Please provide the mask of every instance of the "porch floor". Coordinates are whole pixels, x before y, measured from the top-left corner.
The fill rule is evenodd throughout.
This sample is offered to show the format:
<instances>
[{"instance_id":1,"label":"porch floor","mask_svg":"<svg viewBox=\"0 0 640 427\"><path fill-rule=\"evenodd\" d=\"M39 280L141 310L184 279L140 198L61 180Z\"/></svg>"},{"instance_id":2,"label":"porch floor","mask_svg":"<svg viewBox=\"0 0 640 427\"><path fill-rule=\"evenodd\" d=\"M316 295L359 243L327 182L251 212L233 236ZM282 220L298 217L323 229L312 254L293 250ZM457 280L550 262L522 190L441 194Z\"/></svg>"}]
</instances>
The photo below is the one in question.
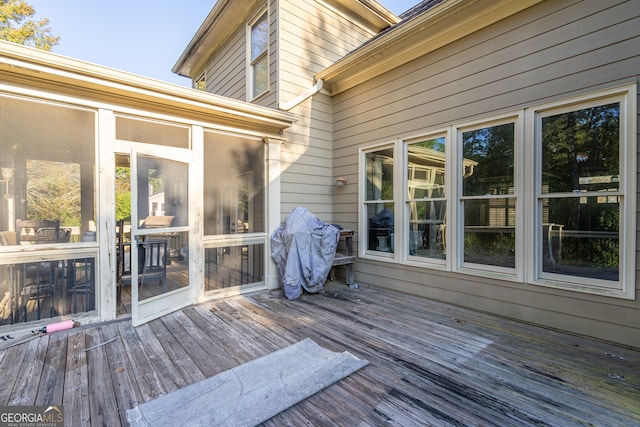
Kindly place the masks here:
<instances>
[{"instance_id":1,"label":"porch floor","mask_svg":"<svg viewBox=\"0 0 640 427\"><path fill-rule=\"evenodd\" d=\"M304 294L298 301L289 301L272 292L233 297L186 308L134 329L127 319L58 332L0 351L0 405L64 405L65 426L126 425L126 411L140 404L307 338L333 351L346 351L369 361L369 365L267 421L264 426L337 425L396 425L571 426L576 425L621 426L640 425L640 351L553 331L375 287L350 288L332 281L321 295Z\"/></svg>"}]
</instances>

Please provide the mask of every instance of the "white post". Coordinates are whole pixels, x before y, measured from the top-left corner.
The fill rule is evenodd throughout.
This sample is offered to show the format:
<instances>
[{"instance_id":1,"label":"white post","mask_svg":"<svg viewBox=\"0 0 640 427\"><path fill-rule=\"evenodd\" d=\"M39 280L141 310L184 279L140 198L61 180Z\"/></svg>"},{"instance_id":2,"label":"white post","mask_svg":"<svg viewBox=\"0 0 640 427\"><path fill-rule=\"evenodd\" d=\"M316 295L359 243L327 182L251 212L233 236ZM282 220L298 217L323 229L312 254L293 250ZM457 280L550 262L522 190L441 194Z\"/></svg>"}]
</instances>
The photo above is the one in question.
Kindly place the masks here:
<instances>
[{"instance_id":1,"label":"white post","mask_svg":"<svg viewBox=\"0 0 640 427\"><path fill-rule=\"evenodd\" d=\"M265 251L266 262L265 277L265 284L268 289L275 289L279 287L279 282L277 266L271 257L271 243L269 238L275 229L281 225L281 148L282 140L270 139L265 139L267 146L267 177L268 181L267 186L267 231L269 235L267 239Z\"/></svg>"},{"instance_id":2,"label":"white post","mask_svg":"<svg viewBox=\"0 0 640 427\"><path fill-rule=\"evenodd\" d=\"M100 266L95 290L99 316L102 321L116 319L117 304L116 297L116 267L117 269L115 242L116 237L115 226L115 155L114 151L115 131L115 117L112 111L100 109L98 113L99 120L98 145L98 170L96 183L98 190L96 207L97 211L97 234L99 238L99 253L96 263Z\"/></svg>"}]
</instances>

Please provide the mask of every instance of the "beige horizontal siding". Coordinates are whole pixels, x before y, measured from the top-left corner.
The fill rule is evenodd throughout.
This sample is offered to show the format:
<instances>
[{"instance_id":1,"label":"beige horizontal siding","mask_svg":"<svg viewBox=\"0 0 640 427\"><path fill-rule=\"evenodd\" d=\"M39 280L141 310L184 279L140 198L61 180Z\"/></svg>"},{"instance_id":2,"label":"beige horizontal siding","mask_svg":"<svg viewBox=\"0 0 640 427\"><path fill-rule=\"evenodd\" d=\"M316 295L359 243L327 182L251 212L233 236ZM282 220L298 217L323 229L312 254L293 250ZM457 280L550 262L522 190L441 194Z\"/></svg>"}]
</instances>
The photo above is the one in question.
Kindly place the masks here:
<instances>
[{"instance_id":1,"label":"beige horizontal siding","mask_svg":"<svg viewBox=\"0 0 640 427\"><path fill-rule=\"evenodd\" d=\"M618 64L630 58L632 64L636 61L640 47L636 36L622 41L613 49L610 39L618 34L627 34L640 25L637 17L607 28L598 18L582 25L576 22L570 25L575 29L587 26L592 30L596 21L604 28L560 43L564 31L559 29L520 42L503 49L493 33L483 44L473 46L442 59L432 56L414 62L408 73L397 70L390 76L395 81L376 91L372 87L375 83L362 85L361 92L377 94L363 102L357 97L343 97L336 103L335 112L340 119L335 120L336 140L341 140L344 128L350 135L367 132L371 123L349 120L357 110L359 119L365 114L371 117L376 130L387 130L391 136L395 132L406 132L412 125L409 121L418 116L422 125L426 117L431 125L450 124L452 120L461 120L561 97L579 89L586 89L596 84L589 75L600 75L607 64ZM629 77L628 67L613 68L607 82ZM504 43L512 41L517 35L506 34ZM622 4L620 14L628 12L626 5ZM485 50L492 45L496 50L492 53ZM424 67L429 75L422 76Z\"/></svg>"},{"instance_id":2,"label":"beige horizontal siding","mask_svg":"<svg viewBox=\"0 0 640 427\"><path fill-rule=\"evenodd\" d=\"M549 0L454 43L334 97L334 174L348 176L348 185L334 193L334 218L345 224L357 225L358 148L408 136L477 118L485 117L624 83L637 82L640 75L640 1L602 0L567 1ZM359 259L355 264L357 281L384 286L527 321L638 346L640 334L640 298L631 301L552 289L520 283L506 282L479 277Z\"/></svg>"},{"instance_id":3,"label":"beige horizontal siding","mask_svg":"<svg viewBox=\"0 0 640 427\"><path fill-rule=\"evenodd\" d=\"M279 91L282 102L289 101L313 84L313 75L357 47L373 35L371 31L358 25L323 2L315 0L292 1L284 0L281 4L280 35L280 60ZM313 99L298 106L293 111L300 115L300 121L287 131L288 142L283 147L282 205L285 212L292 206L302 203L323 219L330 222L332 215L331 201L335 187L332 166L333 118L333 106L326 96L316 95Z\"/></svg>"},{"instance_id":4,"label":"beige horizontal siding","mask_svg":"<svg viewBox=\"0 0 640 427\"><path fill-rule=\"evenodd\" d=\"M206 78L207 91L209 92L239 100L245 100L246 94L246 75L245 71L246 57L245 27L241 27L235 32L227 44L211 58L206 68Z\"/></svg>"},{"instance_id":5,"label":"beige horizontal siding","mask_svg":"<svg viewBox=\"0 0 640 427\"><path fill-rule=\"evenodd\" d=\"M278 94L280 103L288 102L313 85L313 76L370 38L374 32L356 23L321 0L280 0L278 35ZM288 213L292 207L303 205L327 222L331 221L332 213L331 203L334 187L332 156L333 130L333 102L324 95L318 94L291 110L300 116L299 122L286 131L287 142L283 145L281 161L282 175L282 213Z\"/></svg>"}]
</instances>

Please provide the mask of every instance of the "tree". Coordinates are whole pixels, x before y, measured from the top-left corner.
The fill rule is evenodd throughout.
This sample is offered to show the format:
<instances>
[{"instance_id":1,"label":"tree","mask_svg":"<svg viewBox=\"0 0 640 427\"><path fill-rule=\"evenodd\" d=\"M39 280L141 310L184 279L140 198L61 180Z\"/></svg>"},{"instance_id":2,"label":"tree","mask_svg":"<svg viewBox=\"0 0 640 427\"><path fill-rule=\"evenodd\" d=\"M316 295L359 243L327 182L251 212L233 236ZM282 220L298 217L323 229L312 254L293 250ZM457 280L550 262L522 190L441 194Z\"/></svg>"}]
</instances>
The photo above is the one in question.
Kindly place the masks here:
<instances>
[{"instance_id":1,"label":"tree","mask_svg":"<svg viewBox=\"0 0 640 427\"><path fill-rule=\"evenodd\" d=\"M130 169L127 167L116 167L116 220L131 220L131 197L130 174Z\"/></svg>"},{"instance_id":2,"label":"tree","mask_svg":"<svg viewBox=\"0 0 640 427\"><path fill-rule=\"evenodd\" d=\"M51 30L48 26L49 20L46 18L39 20L32 19L35 13L35 9L23 0L0 0L0 39L49 51L59 43L60 38L51 34Z\"/></svg>"},{"instance_id":3,"label":"tree","mask_svg":"<svg viewBox=\"0 0 640 427\"><path fill-rule=\"evenodd\" d=\"M79 226L81 222L81 197L80 164L35 160L27 160L26 216L30 219L44 219L51 218L60 220L61 225L68 226Z\"/></svg>"}]
</instances>

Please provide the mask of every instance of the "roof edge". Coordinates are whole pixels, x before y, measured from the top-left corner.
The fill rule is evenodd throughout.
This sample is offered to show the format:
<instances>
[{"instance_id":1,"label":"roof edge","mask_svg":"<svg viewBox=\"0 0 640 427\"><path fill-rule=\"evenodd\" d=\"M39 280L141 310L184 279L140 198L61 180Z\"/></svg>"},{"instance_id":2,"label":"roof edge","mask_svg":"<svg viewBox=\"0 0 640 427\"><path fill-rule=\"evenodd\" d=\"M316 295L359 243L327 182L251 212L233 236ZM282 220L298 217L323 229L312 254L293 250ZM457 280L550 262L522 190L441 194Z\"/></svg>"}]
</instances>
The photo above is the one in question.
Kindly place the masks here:
<instances>
[{"instance_id":1,"label":"roof edge","mask_svg":"<svg viewBox=\"0 0 640 427\"><path fill-rule=\"evenodd\" d=\"M69 85L89 90L93 93L101 93L118 97L133 97L143 102L161 102L183 110L207 114L213 119L220 120L231 119L235 122L243 122L278 129L285 129L297 121L296 115L224 97L166 82L90 63L34 48L0 40L0 76L3 74L17 77L36 78L38 82Z\"/></svg>"},{"instance_id":2,"label":"roof edge","mask_svg":"<svg viewBox=\"0 0 640 427\"><path fill-rule=\"evenodd\" d=\"M376 1L374 0L324 0L326 2L347 10L356 15L364 22L377 32L379 32L387 28L392 25L398 24L402 20L400 18Z\"/></svg>"},{"instance_id":3,"label":"roof edge","mask_svg":"<svg viewBox=\"0 0 640 427\"><path fill-rule=\"evenodd\" d=\"M209 56L220 46L224 44L241 23L249 18L263 3L266 7L266 0L218 0L172 68L172 72L185 77L195 79L202 70ZM335 5L356 15L378 32L400 22L400 18L374 0L322 0L328 3Z\"/></svg>"},{"instance_id":4,"label":"roof edge","mask_svg":"<svg viewBox=\"0 0 640 427\"><path fill-rule=\"evenodd\" d=\"M237 23L245 18L243 17L265 0L245 0L241 3L236 0L217 0L211 10L202 23L173 67L172 72L185 77L191 78L195 78L194 74L200 71L199 68L202 61L201 57L214 50L215 47L225 42L236 28ZM228 21L235 25L223 25L219 23ZM207 47L208 42L212 47Z\"/></svg>"},{"instance_id":5,"label":"roof edge","mask_svg":"<svg viewBox=\"0 0 640 427\"><path fill-rule=\"evenodd\" d=\"M325 83L325 89L330 95L335 95L453 42L539 3L544 0L446 0L414 18L402 22L381 36L366 43L354 51L315 75L315 79L322 79Z\"/></svg>"}]
</instances>

